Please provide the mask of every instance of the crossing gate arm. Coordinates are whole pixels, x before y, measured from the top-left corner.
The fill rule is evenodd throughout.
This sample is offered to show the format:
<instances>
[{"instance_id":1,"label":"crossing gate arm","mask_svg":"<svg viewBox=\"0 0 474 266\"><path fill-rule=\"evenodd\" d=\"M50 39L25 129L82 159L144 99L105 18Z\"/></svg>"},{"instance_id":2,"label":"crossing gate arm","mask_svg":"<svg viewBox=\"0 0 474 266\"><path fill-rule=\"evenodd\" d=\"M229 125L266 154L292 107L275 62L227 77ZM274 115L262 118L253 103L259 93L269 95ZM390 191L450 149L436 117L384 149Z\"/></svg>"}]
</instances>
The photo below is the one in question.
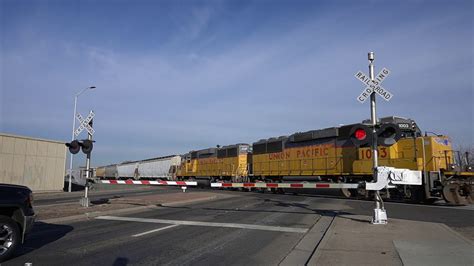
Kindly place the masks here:
<instances>
[{"instance_id":1,"label":"crossing gate arm","mask_svg":"<svg viewBox=\"0 0 474 266\"><path fill-rule=\"evenodd\" d=\"M138 185L154 185L175 186L197 186L197 182L195 181L158 181L138 180L140 181L134 180L101 180L101 183L106 184L117 184Z\"/></svg>"},{"instance_id":2,"label":"crossing gate arm","mask_svg":"<svg viewBox=\"0 0 474 266\"><path fill-rule=\"evenodd\" d=\"M377 167L377 182L368 183L370 182L365 183L366 190L381 190L387 187L392 189L396 185L422 185L422 175L421 171L417 171L406 169L399 169L399 168L380 166L382 167Z\"/></svg>"},{"instance_id":3,"label":"crossing gate arm","mask_svg":"<svg viewBox=\"0 0 474 266\"><path fill-rule=\"evenodd\" d=\"M231 188L229 187L236 188L288 188L297 189L301 188L310 189L344 189L342 188L351 189L356 189L360 186L359 184L337 183L278 183L270 183L259 182L255 183L211 183L211 187L216 188Z\"/></svg>"}]
</instances>

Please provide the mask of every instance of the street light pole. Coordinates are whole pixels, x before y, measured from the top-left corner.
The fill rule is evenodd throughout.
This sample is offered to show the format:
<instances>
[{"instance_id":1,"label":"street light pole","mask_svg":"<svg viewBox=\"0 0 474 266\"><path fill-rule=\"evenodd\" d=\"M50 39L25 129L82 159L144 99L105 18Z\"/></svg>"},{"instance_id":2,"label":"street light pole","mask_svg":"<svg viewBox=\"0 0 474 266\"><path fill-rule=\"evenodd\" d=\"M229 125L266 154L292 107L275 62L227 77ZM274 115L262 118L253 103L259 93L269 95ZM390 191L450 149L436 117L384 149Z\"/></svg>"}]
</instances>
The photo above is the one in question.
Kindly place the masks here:
<instances>
[{"instance_id":1,"label":"street light pole","mask_svg":"<svg viewBox=\"0 0 474 266\"><path fill-rule=\"evenodd\" d=\"M74 141L75 137L74 134L75 128L75 124L77 108L77 100L80 95L84 92L89 89L91 89L91 90L96 88L95 86L91 86L85 88L76 94L74 100L74 108L73 119L72 134L71 141ZM68 192L71 192L72 190L72 179L73 159L74 154L70 154L70 160L69 173L69 177Z\"/></svg>"}]
</instances>

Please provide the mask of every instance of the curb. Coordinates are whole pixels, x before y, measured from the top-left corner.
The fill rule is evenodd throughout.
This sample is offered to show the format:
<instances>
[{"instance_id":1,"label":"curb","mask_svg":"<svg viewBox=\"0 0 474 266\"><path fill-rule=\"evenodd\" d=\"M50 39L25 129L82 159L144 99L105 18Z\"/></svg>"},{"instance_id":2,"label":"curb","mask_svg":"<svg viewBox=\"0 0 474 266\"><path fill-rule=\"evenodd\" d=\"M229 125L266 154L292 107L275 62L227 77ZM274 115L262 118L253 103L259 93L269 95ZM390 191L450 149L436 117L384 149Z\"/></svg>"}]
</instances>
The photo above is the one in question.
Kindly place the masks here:
<instances>
[{"instance_id":1,"label":"curb","mask_svg":"<svg viewBox=\"0 0 474 266\"><path fill-rule=\"evenodd\" d=\"M333 222L337 216L335 215L333 216L321 216L308 232L304 236L298 243L290 252L279 264L283 266L300 265L307 265L312 258L319 246L325 238L326 235L333 223Z\"/></svg>"},{"instance_id":2,"label":"curb","mask_svg":"<svg viewBox=\"0 0 474 266\"><path fill-rule=\"evenodd\" d=\"M155 205L150 205L135 207L113 210L103 211L87 212L83 214L76 215L63 217L54 218L42 220L36 220L45 223L61 223L75 221L89 220L99 216L115 214L124 213L131 213L138 212L149 209L158 209L162 207L169 207L192 203L196 203L213 200L218 198L218 196L212 196L208 197L200 198L196 199L186 200L172 202Z\"/></svg>"},{"instance_id":3,"label":"curb","mask_svg":"<svg viewBox=\"0 0 474 266\"><path fill-rule=\"evenodd\" d=\"M447 224L442 223L438 223L438 225L445 229L461 240L465 242L470 245L474 245L474 242L467 238L463 236L458 232L446 225Z\"/></svg>"},{"instance_id":4,"label":"curb","mask_svg":"<svg viewBox=\"0 0 474 266\"><path fill-rule=\"evenodd\" d=\"M317 261L321 255L322 254L320 250L326 246L328 241L329 241L329 237L332 233L333 232L335 223L334 222L338 217L337 213L331 222L331 223L327 229L322 237L322 238L307 261L306 265L318 265Z\"/></svg>"}]
</instances>

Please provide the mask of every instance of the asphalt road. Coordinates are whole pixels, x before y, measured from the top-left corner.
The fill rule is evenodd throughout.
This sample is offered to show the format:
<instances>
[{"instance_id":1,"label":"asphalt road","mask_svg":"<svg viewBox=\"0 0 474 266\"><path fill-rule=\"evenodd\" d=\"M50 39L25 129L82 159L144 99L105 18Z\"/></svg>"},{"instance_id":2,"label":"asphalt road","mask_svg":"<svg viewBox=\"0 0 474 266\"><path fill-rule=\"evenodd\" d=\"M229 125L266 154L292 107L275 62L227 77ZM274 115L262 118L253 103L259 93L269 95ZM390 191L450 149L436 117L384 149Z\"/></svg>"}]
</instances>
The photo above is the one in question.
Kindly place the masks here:
<instances>
[{"instance_id":1,"label":"asphalt road","mask_svg":"<svg viewBox=\"0 0 474 266\"><path fill-rule=\"evenodd\" d=\"M135 196L143 195L160 194L173 193L180 188L176 187L167 188L155 186L139 187L132 189L122 190L118 190L120 185L116 185L116 190L91 190L88 195L91 201L91 202L106 201L107 199L118 198L134 195ZM39 195L35 196L34 206L55 205L55 204L70 203L78 202L80 198L84 196L84 191L79 191L66 194L62 193L59 195L52 196L47 194L43 195Z\"/></svg>"},{"instance_id":2,"label":"asphalt road","mask_svg":"<svg viewBox=\"0 0 474 266\"><path fill-rule=\"evenodd\" d=\"M285 257L302 238L305 232L323 215L333 215L335 211L343 213L371 215L373 203L366 201L326 198L315 196L302 196L222 191L238 196L221 200L177 207L165 207L140 213L101 217L94 220L61 225L37 223L24 246L18 253L16 257L1 265L22 265L27 262L31 262L35 265L125 265L129 264L150 265L276 265ZM421 221L442 222L456 229L472 232L474 212L472 207L464 208L386 203L389 218L395 218Z\"/></svg>"}]
</instances>

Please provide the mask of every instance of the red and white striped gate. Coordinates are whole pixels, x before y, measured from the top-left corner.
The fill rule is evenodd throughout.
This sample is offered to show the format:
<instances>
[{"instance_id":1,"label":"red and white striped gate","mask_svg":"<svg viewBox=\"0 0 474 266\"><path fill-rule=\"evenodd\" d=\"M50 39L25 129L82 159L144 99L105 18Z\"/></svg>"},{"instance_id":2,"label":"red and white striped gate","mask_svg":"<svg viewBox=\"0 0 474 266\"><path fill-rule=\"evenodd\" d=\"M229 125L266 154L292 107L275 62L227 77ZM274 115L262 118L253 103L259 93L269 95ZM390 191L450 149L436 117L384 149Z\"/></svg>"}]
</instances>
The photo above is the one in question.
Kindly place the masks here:
<instances>
[{"instance_id":1,"label":"red and white striped gate","mask_svg":"<svg viewBox=\"0 0 474 266\"><path fill-rule=\"evenodd\" d=\"M311 189L323 189L321 188L330 189L344 189L342 188L351 189L357 189L359 186L359 184L337 183L314 183L316 182L310 183L271 183L258 182L254 183L211 183L211 187L218 188L289 188L296 189L300 188Z\"/></svg>"},{"instance_id":2,"label":"red and white striped gate","mask_svg":"<svg viewBox=\"0 0 474 266\"><path fill-rule=\"evenodd\" d=\"M116 184L137 185L151 185L172 186L180 186L184 193L185 192L187 188L187 186L197 186L197 182L195 181L165 181L157 180L159 181L141 180L132 180L128 179L130 180L101 180L101 183L106 184Z\"/></svg>"},{"instance_id":3,"label":"red and white striped gate","mask_svg":"<svg viewBox=\"0 0 474 266\"><path fill-rule=\"evenodd\" d=\"M175 186L197 186L197 182L195 181L161 181L137 180L101 180L101 183L106 184L117 184L138 185L156 185Z\"/></svg>"}]
</instances>

